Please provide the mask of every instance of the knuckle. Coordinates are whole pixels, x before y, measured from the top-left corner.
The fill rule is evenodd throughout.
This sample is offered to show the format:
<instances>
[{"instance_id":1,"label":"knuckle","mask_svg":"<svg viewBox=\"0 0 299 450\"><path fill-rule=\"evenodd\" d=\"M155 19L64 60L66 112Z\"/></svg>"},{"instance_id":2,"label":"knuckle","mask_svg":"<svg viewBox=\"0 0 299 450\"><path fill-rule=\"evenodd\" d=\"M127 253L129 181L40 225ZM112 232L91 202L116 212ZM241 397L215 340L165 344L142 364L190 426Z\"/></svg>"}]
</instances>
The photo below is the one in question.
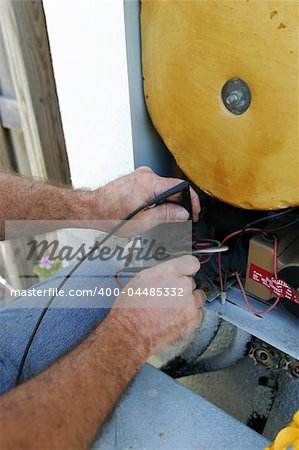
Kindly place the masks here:
<instances>
[{"instance_id":1,"label":"knuckle","mask_svg":"<svg viewBox=\"0 0 299 450\"><path fill-rule=\"evenodd\" d=\"M181 257L180 257L182 265L183 263L187 269L190 273L191 274L195 274L201 268L200 263L197 257L192 255L185 255Z\"/></svg>"},{"instance_id":2,"label":"knuckle","mask_svg":"<svg viewBox=\"0 0 299 450\"><path fill-rule=\"evenodd\" d=\"M167 272L168 274L172 274L177 273L176 259L172 259L172 260L167 261L164 263L163 264L163 271Z\"/></svg>"},{"instance_id":3,"label":"knuckle","mask_svg":"<svg viewBox=\"0 0 299 450\"><path fill-rule=\"evenodd\" d=\"M172 209L170 204L168 203L166 203L162 206L164 207L165 217L166 221L170 221L173 220L175 215L173 209Z\"/></svg>"},{"instance_id":4,"label":"knuckle","mask_svg":"<svg viewBox=\"0 0 299 450\"><path fill-rule=\"evenodd\" d=\"M178 258L185 262L185 264L186 264L190 263L193 259L194 257L191 255L183 255L185 256L180 256L182 257Z\"/></svg>"},{"instance_id":5,"label":"knuckle","mask_svg":"<svg viewBox=\"0 0 299 450\"><path fill-rule=\"evenodd\" d=\"M150 167L146 166L141 166L135 170L137 171L135 172L144 173L153 173L152 169Z\"/></svg>"},{"instance_id":6,"label":"knuckle","mask_svg":"<svg viewBox=\"0 0 299 450\"><path fill-rule=\"evenodd\" d=\"M197 258L194 256L192 256L192 265L194 272L194 273L198 272L201 266L199 261L198 258Z\"/></svg>"},{"instance_id":7,"label":"knuckle","mask_svg":"<svg viewBox=\"0 0 299 450\"><path fill-rule=\"evenodd\" d=\"M184 294L192 294L193 289L194 285L193 283L195 283L194 279L190 277L186 276L184 276L182 284L182 289L183 287Z\"/></svg>"},{"instance_id":8,"label":"knuckle","mask_svg":"<svg viewBox=\"0 0 299 450\"><path fill-rule=\"evenodd\" d=\"M191 255L184 255L179 257L176 259L178 266L179 264L182 268L183 267L187 268L187 272L189 269L190 264L192 264L193 256Z\"/></svg>"}]
</instances>

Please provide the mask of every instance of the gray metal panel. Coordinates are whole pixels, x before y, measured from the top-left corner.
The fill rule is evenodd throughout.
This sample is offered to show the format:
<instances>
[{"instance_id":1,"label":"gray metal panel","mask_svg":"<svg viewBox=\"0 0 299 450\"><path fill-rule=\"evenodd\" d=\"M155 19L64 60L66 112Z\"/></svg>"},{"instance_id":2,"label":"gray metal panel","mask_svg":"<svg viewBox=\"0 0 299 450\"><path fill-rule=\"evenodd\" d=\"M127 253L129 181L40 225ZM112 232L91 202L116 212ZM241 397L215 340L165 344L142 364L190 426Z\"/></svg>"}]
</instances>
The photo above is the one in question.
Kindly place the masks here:
<instances>
[{"instance_id":1,"label":"gray metal panel","mask_svg":"<svg viewBox=\"0 0 299 450\"><path fill-rule=\"evenodd\" d=\"M93 449L110 450L130 449L139 450L143 449L150 450L189 450L193 449L202 450L261 450L268 444L267 440L226 413L153 367L146 365L141 371L127 393L120 402L101 436L94 445Z\"/></svg>"},{"instance_id":2,"label":"gray metal panel","mask_svg":"<svg viewBox=\"0 0 299 450\"><path fill-rule=\"evenodd\" d=\"M215 311L220 317L244 330L280 350L299 360L299 320L290 315L282 306L279 306L263 317L258 317L248 311L241 293L238 288L232 288L227 291L227 301L225 305L221 305L219 298L207 304L206 307ZM269 307L248 295L248 298L253 308L259 311L265 310Z\"/></svg>"},{"instance_id":3,"label":"gray metal panel","mask_svg":"<svg viewBox=\"0 0 299 450\"><path fill-rule=\"evenodd\" d=\"M151 121L146 108L143 91L143 84L141 58L140 12L140 4L139 0L124 0L124 8L125 26L129 85L130 103L134 160L135 167L146 165L150 167L156 172L161 175L168 176L172 175L173 163L173 158L167 149L164 143L154 128Z\"/></svg>"}]
</instances>

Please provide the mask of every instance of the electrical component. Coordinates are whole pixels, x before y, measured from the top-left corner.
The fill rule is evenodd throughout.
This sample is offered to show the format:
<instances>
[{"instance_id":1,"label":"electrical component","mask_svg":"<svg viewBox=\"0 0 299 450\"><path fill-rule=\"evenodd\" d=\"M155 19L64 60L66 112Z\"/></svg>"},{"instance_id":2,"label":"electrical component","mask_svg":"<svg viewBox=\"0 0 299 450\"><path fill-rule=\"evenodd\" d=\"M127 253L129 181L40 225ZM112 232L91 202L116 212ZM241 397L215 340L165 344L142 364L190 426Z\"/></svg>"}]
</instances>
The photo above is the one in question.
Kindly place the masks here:
<instances>
[{"instance_id":1,"label":"electrical component","mask_svg":"<svg viewBox=\"0 0 299 450\"><path fill-rule=\"evenodd\" d=\"M222 244L237 236L241 235L247 232L257 232L261 233L268 238L272 238L274 243L273 248L273 271L277 279L277 239L275 235L271 236L267 231L256 228L244 228L230 234L223 239ZM233 274L236 278L238 283L245 302L250 312L256 315L264 315L274 309L280 300L280 296L278 296L274 303L267 309L263 311L257 311L252 308L248 299L241 280L239 272L235 271ZM220 252L218 255L219 287L220 285L220 299L223 305L225 303L226 297L224 294L225 293L223 280L222 273L222 256Z\"/></svg>"},{"instance_id":2,"label":"electrical component","mask_svg":"<svg viewBox=\"0 0 299 450\"><path fill-rule=\"evenodd\" d=\"M249 294L266 301L270 300L277 295L281 297L281 302L287 310L299 318L299 294L297 290L299 286L299 230L291 227L286 232L283 230L276 231L277 241L277 276L273 275L273 240L265 234L256 234L250 241L249 246L247 270L246 274L245 289ZM273 228L273 224L268 228Z\"/></svg>"}]
</instances>

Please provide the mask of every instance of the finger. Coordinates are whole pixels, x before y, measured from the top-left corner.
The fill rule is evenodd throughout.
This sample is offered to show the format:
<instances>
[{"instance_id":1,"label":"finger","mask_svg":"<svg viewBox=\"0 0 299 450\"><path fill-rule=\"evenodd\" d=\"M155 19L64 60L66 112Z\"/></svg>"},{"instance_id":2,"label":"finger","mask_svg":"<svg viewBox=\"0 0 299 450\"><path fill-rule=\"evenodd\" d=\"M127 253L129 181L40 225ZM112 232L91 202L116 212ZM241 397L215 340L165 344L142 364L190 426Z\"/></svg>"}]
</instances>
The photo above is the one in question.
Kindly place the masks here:
<instances>
[{"instance_id":1,"label":"finger","mask_svg":"<svg viewBox=\"0 0 299 450\"><path fill-rule=\"evenodd\" d=\"M192 289L192 291L195 291L197 287L197 285L195 279L192 277L190 277L191 281Z\"/></svg>"},{"instance_id":2,"label":"finger","mask_svg":"<svg viewBox=\"0 0 299 450\"><path fill-rule=\"evenodd\" d=\"M171 188L178 185L178 184L182 183L183 179L173 178L169 178L157 177L157 181L155 182L154 189L154 195L156 196ZM177 193L172 195L167 198L167 201L173 202L177 202L181 203L182 201L182 194L183 193L179 192Z\"/></svg>"},{"instance_id":3,"label":"finger","mask_svg":"<svg viewBox=\"0 0 299 450\"><path fill-rule=\"evenodd\" d=\"M173 187L181 183L184 180L177 178L168 178L157 176L157 178L153 187L154 189L154 196L156 196ZM174 201L178 201L181 197L180 193L178 193L168 198Z\"/></svg>"},{"instance_id":4,"label":"finger","mask_svg":"<svg viewBox=\"0 0 299 450\"><path fill-rule=\"evenodd\" d=\"M160 177L155 184L154 191L155 196L160 194L166 190L172 187L177 185L183 181L177 178L164 178ZM198 221L198 216L200 212L200 201L198 195L192 187L190 187L191 205L192 203L193 221ZM168 198L168 201L177 202L182 202L182 194L178 193Z\"/></svg>"},{"instance_id":5,"label":"finger","mask_svg":"<svg viewBox=\"0 0 299 450\"><path fill-rule=\"evenodd\" d=\"M193 294L194 292L197 288L196 282L193 276L182 276L184 277L180 277L177 286L182 288L183 290L184 297L182 297L183 301L182 303L186 305L187 304L193 305L194 308L194 299Z\"/></svg>"},{"instance_id":6,"label":"finger","mask_svg":"<svg viewBox=\"0 0 299 450\"><path fill-rule=\"evenodd\" d=\"M197 222L199 218L199 214L201 210L199 197L198 195L192 187L190 187L190 191L192 208L192 217L194 222Z\"/></svg>"},{"instance_id":7,"label":"finger","mask_svg":"<svg viewBox=\"0 0 299 450\"><path fill-rule=\"evenodd\" d=\"M147 220L156 221L163 221L169 222L179 220L188 220L189 214L184 208L179 205L171 203L164 203L154 208L150 208L145 211L144 216Z\"/></svg>"},{"instance_id":8,"label":"finger","mask_svg":"<svg viewBox=\"0 0 299 450\"><path fill-rule=\"evenodd\" d=\"M193 291L193 295L195 299L196 303L199 308L202 308L204 305L206 301L206 295L204 291L200 289L195 289L197 290Z\"/></svg>"},{"instance_id":9,"label":"finger","mask_svg":"<svg viewBox=\"0 0 299 450\"><path fill-rule=\"evenodd\" d=\"M190 191L191 202L192 214L192 219L194 222L198 222L200 210L201 210L200 206L200 202L198 194L194 190L191 186L189 187ZM178 193L168 198L167 200L173 202L177 202L182 203L182 193Z\"/></svg>"},{"instance_id":10,"label":"finger","mask_svg":"<svg viewBox=\"0 0 299 450\"><path fill-rule=\"evenodd\" d=\"M198 259L194 256L190 255L185 255L178 258L172 259L172 260L165 263L166 264L172 264L172 268L178 272L178 274L189 276L193 276L199 271L200 267L200 263Z\"/></svg>"}]
</instances>

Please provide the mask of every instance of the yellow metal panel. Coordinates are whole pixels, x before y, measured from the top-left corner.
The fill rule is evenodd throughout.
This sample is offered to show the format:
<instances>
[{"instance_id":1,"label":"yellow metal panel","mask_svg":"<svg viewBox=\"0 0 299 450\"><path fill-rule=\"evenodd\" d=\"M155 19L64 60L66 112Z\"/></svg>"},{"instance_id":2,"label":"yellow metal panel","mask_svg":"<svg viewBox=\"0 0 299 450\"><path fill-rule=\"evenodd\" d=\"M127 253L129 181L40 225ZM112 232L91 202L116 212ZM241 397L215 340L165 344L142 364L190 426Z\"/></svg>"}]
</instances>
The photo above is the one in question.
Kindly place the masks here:
<instances>
[{"instance_id":1,"label":"yellow metal panel","mask_svg":"<svg viewBox=\"0 0 299 450\"><path fill-rule=\"evenodd\" d=\"M298 64L298 40L299 4L297 0L276 1L272 0L200 0L190 1L142 0L141 17L143 70L145 96L149 112L156 128L184 172L195 184L212 195L228 203L250 209L277 209L299 204L299 183L298 110L299 101ZM243 115L235 116L226 109L221 98L221 90L226 81L237 76L249 85L252 95L251 105Z\"/></svg>"}]
</instances>

